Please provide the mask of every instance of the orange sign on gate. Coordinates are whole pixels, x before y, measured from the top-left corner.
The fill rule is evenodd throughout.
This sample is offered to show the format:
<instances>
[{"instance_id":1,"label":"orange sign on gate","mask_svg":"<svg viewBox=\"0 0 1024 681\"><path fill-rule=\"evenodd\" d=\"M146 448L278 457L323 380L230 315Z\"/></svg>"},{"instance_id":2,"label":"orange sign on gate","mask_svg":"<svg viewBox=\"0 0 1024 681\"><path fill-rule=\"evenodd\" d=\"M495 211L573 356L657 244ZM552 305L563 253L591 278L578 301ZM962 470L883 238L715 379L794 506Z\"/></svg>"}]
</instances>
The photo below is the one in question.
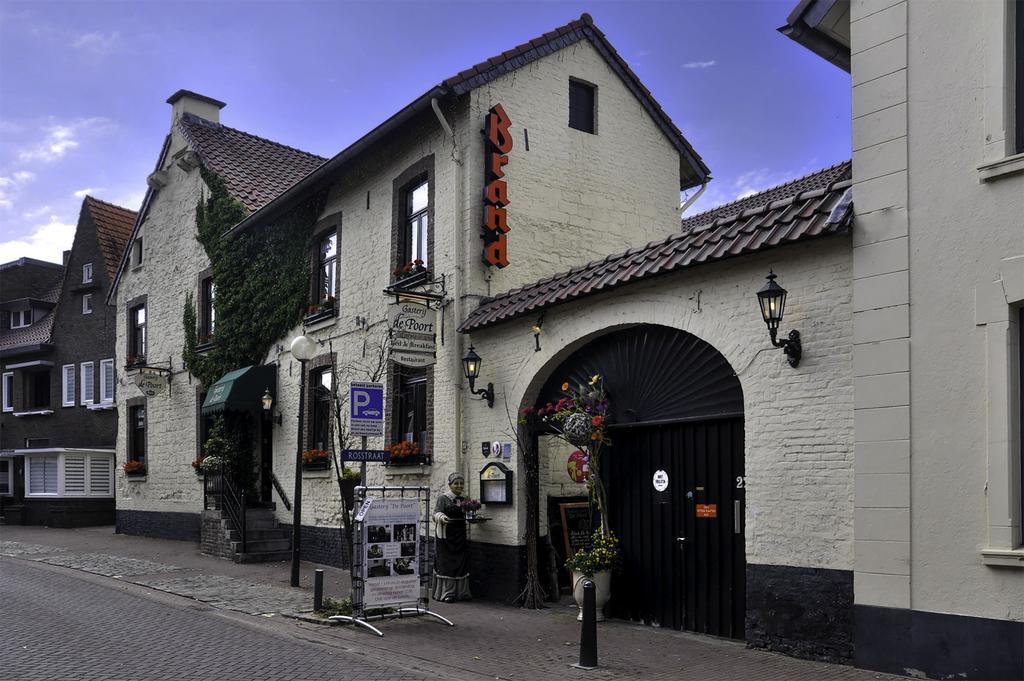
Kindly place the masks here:
<instances>
[{"instance_id":1,"label":"orange sign on gate","mask_svg":"<svg viewBox=\"0 0 1024 681\"><path fill-rule=\"evenodd\" d=\"M696 504L696 517L701 518L717 518L717 504Z\"/></svg>"}]
</instances>

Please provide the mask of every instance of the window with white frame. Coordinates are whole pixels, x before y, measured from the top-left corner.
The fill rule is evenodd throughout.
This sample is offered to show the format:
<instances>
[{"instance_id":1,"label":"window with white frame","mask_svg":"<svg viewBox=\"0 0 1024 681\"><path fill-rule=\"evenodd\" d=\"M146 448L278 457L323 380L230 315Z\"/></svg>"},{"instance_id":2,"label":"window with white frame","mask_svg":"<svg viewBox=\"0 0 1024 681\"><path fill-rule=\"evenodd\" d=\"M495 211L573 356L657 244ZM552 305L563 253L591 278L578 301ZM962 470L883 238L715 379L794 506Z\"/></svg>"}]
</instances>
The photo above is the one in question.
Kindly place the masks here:
<instances>
[{"instance_id":1,"label":"window with white frame","mask_svg":"<svg viewBox=\"0 0 1024 681\"><path fill-rule=\"evenodd\" d=\"M76 403L76 368L74 364L71 364L62 366L62 407L73 407Z\"/></svg>"},{"instance_id":2,"label":"window with white frame","mask_svg":"<svg viewBox=\"0 0 1024 681\"><path fill-rule=\"evenodd\" d=\"M84 294L82 298L82 314L91 314L93 311L92 298L92 294Z\"/></svg>"},{"instance_id":3,"label":"window with white frame","mask_svg":"<svg viewBox=\"0 0 1024 681\"><path fill-rule=\"evenodd\" d=\"M83 362L81 365L81 403L84 405L90 405L94 403L95 399L95 385L94 362Z\"/></svg>"},{"instance_id":4,"label":"window with white frame","mask_svg":"<svg viewBox=\"0 0 1024 681\"><path fill-rule=\"evenodd\" d=\"M2 374L2 412L13 412L14 408L13 402L14 388L14 372L6 372Z\"/></svg>"},{"instance_id":5,"label":"window with white frame","mask_svg":"<svg viewBox=\"0 0 1024 681\"><path fill-rule=\"evenodd\" d=\"M10 329L29 327L32 323L33 318L31 309L23 309L21 310L12 310L10 313Z\"/></svg>"},{"instance_id":6,"label":"window with white frame","mask_svg":"<svg viewBox=\"0 0 1024 681\"><path fill-rule=\"evenodd\" d=\"M0 496L10 496L13 494L12 483L12 463L11 459L0 459Z\"/></svg>"},{"instance_id":7,"label":"window with white frame","mask_svg":"<svg viewBox=\"0 0 1024 681\"><path fill-rule=\"evenodd\" d=\"M112 404L114 401L115 385L115 374L114 359L106 359L100 361L100 402L103 404Z\"/></svg>"},{"instance_id":8,"label":"window with white frame","mask_svg":"<svg viewBox=\"0 0 1024 681\"><path fill-rule=\"evenodd\" d=\"M92 283L93 279L93 263L85 263L82 267L82 283L85 284Z\"/></svg>"},{"instance_id":9,"label":"window with white frame","mask_svg":"<svg viewBox=\"0 0 1024 681\"><path fill-rule=\"evenodd\" d=\"M59 462L59 456L30 456L25 459L26 470L27 494L31 496L38 495L50 495L55 496L59 494L59 482L58 478Z\"/></svg>"},{"instance_id":10,"label":"window with white frame","mask_svg":"<svg viewBox=\"0 0 1024 681\"><path fill-rule=\"evenodd\" d=\"M63 495L68 496L111 496L113 487L113 471L112 458L106 454L69 454L63 454Z\"/></svg>"}]
</instances>

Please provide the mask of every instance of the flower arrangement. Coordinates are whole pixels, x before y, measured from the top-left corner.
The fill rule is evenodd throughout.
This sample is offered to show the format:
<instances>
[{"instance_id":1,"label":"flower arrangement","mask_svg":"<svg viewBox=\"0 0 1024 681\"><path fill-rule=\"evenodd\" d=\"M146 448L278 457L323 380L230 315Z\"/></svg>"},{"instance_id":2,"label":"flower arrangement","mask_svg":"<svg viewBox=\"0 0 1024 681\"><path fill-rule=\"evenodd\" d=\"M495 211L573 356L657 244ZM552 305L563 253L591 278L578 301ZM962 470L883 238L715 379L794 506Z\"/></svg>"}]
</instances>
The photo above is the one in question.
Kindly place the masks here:
<instances>
[{"instance_id":1,"label":"flower arrangement","mask_svg":"<svg viewBox=\"0 0 1024 681\"><path fill-rule=\"evenodd\" d=\"M146 361L145 357L141 356L129 355L126 359L126 367L131 368L140 366L144 365Z\"/></svg>"},{"instance_id":2,"label":"flower arrangement","mask_svg":"<svg viewBox=\"0 0 1024 681\"><path fill-rule=\"evenodd\" d=\"M144 475L146 472L146 467L144 461L132 459L134 460L129 460L124 463L123 468L125 475Z\"/></svg>"},{"instance_id":3,"label":"flower arrangement","mask_svg":"<svg viewBox=\"0 0 1024 681\"><path fill-rule=\"evenodd\" d=\"M390 458L392 463L405 463L417 458L421 452L419 444L413 441L401 441L391 445L385 449L390 452Z\"/></svg>"},{"instance_id":4,"label":"flower arrangement","mask_svg":"<svg viewBox=\"0 0 1024 681\"><path fill-rule=\"evenodd\" d=\"M312 449L303 452L302 457L304 465L322 465L328 461L330 454L328 450L320 450Z\"/></svg>"},{"instance_id":5,"label":"flower arrangement","mask_svg":"<svg viewBox=\"0 0 1024 681\"><path fill-rule=\"evenodd\" d=\"M223 459L214 455L208 455L203 457L200 464L201 470L205 473L213 473L219 471L223 464Z\"/></svg>"},{"instance_id":6,"label":"flower arrangement","mask_svg":"<svg viewBox=\"0 0 1024 681\"><path fill-rule=\"evenodd\" d=\"M190 464L197 473L201 473L203 469L202 467L203 461L203 456L199 456Z\"/></svg>"},{"instance_id":7,"label":"flower arrangement","mask_svg":"<svg viewBox=\"0 0 1024 681\"><path fill-rule=\"evenodd\" d=\"M336 298L333 296L329 296L317 303L313 303L308 306L307 313L311 315L334 310L336 305Z\"/></svg>"},{"instance_id":8,"label":"flower arrangement","mask_svg":"<svg viewBox=\"0 0 1024 681\"><path fill-rule=\"evenodd\" d=\"M456 503L456 506L465 512L466 511L475 512L480 510L482 506L481 502L476 499L466 498Z\"/></svg>"},{"instance_id":9,"label":"flower arrangement","mask_svg":"<svg viewBox=\"0 0 1024 681\"><path fill-rule=\"evenodd\" d=\"M593 533L591 548L577 550L566 562L565 566L567 570L581 573L587 577L592 577L595 573L614 569L619 563L619 543L617 537L609 531L603 534L599 529Z\"/></svg>"},{"instance_id":10,"label":"flower arrangement","mask_svg":"<svg viewBox=\"0 0 1024 681\"><path fill-rule=\"evenodd\" d=\"M520 411L519 423L526 425L536 420L542 421L554 430L556 435L577 449L581 455L575 456L577 468L588 470L587 483L592 505L597 507L601 521L600 533L610 535L604 485L600 478L600 460L603 446L610 444L607 434L607 414L609 410L609 400L600 374L593 374L584 385L572 386L569 381L563 382L561 388L564 395L556 402L550 402L538 408L527 407Z\"/></svg>"},{"instance_id":11,"label":"flower arrangement","mask_svg":"<svg viewBox=\"0 0 1024 681\"><path fill-rule=\"evenodd\" d=\"M392 273L395 278L403 278L403 277L425 271L424 262L422 259L416 259L403 265L401 265L395 268Z\"/></svg>"}]
</instances>

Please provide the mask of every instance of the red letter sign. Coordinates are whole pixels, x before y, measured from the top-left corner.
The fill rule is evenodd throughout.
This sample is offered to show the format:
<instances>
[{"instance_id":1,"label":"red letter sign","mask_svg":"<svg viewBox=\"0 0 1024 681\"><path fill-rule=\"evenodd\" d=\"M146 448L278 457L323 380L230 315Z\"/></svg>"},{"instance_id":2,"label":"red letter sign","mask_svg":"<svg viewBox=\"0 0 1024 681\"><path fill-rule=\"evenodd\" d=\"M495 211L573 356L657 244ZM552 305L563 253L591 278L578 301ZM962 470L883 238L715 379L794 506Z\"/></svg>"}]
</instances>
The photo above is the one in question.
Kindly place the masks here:
<instances>
[{"instance_id":1,"label":"red letter sign","mask_svg":"<svg viewBox=\"0 0 1024 681\"><path fill-rule=\"evenodd\" d=\"M486 158L485 169L486 173L484 221L483 237L484 241L483 261L489 265L503 268L509 264L507 249L507 234L508 230L506 207L509 203L508 190L504 169L509 160L507 154L512 149L513 141L510 132L511 121L500 104L496 104L489 112L486 118Z\"/></svg>"}]
</instances>

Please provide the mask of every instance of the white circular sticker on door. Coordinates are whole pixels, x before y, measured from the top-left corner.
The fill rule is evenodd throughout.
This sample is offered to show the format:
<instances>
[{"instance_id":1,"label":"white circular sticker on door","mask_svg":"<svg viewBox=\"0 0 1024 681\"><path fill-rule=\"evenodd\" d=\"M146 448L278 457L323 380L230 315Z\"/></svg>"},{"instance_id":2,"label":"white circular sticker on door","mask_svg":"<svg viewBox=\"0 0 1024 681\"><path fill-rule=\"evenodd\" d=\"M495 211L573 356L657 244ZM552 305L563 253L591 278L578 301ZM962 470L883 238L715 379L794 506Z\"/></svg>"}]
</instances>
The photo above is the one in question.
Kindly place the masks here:
<instances>
[{"instance_id":1,"label":"white circular sticker on door","mask_svg":"<svg viewBox=\"0 0 1024 681\"><path fill-rule=\"evenodd\" d=\"M656 470L653 476L653 483L654 489L658 492L663 492L667 489L669 482L669 478L667 472L663 470Z\"/></svg>"}]
</instances>

